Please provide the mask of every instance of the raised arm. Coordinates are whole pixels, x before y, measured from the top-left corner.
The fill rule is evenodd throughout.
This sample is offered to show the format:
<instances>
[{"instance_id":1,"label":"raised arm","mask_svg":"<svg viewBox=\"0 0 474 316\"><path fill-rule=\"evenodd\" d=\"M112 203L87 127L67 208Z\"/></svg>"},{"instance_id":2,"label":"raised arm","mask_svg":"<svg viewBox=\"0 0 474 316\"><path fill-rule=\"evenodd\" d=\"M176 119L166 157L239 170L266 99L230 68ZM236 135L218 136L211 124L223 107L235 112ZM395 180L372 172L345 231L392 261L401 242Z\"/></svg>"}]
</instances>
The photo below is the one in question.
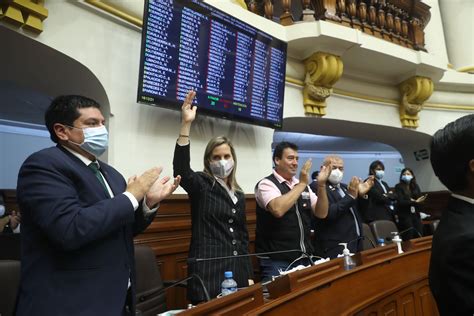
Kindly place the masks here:
<instances>
[{"instance_id":1,"label":"raised arm","mask_svg":"<svg viewBox=\"0 0 474 316\"><path fill-rule=\"evenodd\" d=\"M197 107L192 105L193 100L196 94L194 91L189 91L183 103L181 110L181 125L175 149L173 161L173 172L175 177L181 177L181 186L189 193L198 190L200 186L198 178L190 167L190 131L192 123L196 116Z\"/></svg>"},{"instance_id":2,"label":"raised arm","mask_svg":"<svg viewBox=\"0 0 474 316\"><path fill-rule=\"evenodd\" d=\"M196 116L197 107L192 105L193 100L196 94L197 93L191 89L188 93L183 103L181 110L181 126L179 135L177 140L177 144L182 145L187 145L189 142L190 129L193 122Z\"/></svg>"}]
</instances>

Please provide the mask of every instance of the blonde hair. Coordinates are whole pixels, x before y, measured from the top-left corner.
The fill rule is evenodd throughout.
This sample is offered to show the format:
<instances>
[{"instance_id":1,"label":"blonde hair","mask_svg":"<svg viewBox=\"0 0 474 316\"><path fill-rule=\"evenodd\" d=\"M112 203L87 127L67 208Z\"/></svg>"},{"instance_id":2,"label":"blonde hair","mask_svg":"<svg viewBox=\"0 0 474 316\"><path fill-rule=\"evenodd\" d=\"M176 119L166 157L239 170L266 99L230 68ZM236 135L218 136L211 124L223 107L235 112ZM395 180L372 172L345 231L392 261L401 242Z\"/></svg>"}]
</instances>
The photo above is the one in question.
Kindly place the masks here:
<instances>
[{"instance_id":1,"label":"blonde hair","mask_svg":"<svg viewBox=\"0 0 474 316\"><path fill-rule=\"evenodd\" d=\"M223 136L219 136L211 139L208 143L205 150L203 159L204 165L204 172L212 177L213 177L212 170L211 172L210 165L211 157L212 153L215 148L225 144L229 146L234 163L233 169L229 175L227 179L227 183L233 191L242 191L241 187L237 183L235 175L237 167L237 159L236 155L235 150L231 142L227 137Z\"/></svg>"}]
</instances>

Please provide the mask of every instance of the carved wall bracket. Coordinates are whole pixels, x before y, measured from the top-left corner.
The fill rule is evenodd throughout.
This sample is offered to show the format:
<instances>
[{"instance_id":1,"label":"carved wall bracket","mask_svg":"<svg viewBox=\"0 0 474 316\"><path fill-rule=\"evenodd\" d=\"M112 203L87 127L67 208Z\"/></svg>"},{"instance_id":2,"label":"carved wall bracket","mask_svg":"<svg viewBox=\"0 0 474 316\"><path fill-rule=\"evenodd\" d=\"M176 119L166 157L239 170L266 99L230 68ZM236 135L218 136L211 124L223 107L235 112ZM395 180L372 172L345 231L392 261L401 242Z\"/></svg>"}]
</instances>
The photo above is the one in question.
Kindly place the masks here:
<instances>
[{"instance_id":1,"label":"carved wall bracket","mask_svg":"<svg viewBox=\"0 0 474 316\"><path fill-rule=\"evenodd\" d=\"M432 80L430 78L418 76L414 76L406 80L399 85L399 87L401 94L401 98L399 108L400 118L402 126L406 128L417 128L419 119L418 113L422 110L424 104L429 98L432 95L434 87Z\"/></svg>"},{"instance_id":2,"label":"carved wall bracket","mask_svg":"<svg viewBox=\"0 0 474 316\"><path fill-rule=\"evenodd\" d=\"M303 100L305 112L306 115L319 116L324 116L326 113L326 99L331 95L333 91L332 87L340 78L343 72L343 63L340 57L332 54L321 52L316 52L304 61L306 74L303 92Z\"/></svg>"},{"instance_id":3,"label":"carved wall bracket","mask_svg":"<svg viewBox=\"0 0 474 316\"><path fill-rule=\"evenodd\" d=\"M0 4L4 3L3 6L3 13L0 9L0 18L7 23L25 29L32 31L36 33L41 33L43 29L42 21L48 17L48 10L44 6L44 0L9 0L7 1L0 1Z\"/></svg>"}]
</instances>

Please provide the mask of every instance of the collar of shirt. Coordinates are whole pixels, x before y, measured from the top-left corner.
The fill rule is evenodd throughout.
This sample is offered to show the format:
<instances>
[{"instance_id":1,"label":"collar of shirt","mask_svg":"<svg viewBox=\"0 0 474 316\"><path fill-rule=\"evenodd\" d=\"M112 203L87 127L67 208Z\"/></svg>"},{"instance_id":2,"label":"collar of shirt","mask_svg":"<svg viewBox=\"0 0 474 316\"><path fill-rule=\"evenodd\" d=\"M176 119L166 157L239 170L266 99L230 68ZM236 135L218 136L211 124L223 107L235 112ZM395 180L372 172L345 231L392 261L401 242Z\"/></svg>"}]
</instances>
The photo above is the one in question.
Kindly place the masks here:
<instances>
[{"instance_id":1,"label":"collar of shirt","mask_svg":"<svg viewBox=\"0 0 474 316\"><path fill-rule=\"evenodd\" d=\"M61 146L70 152L72 154L79 159L87 166L91 165L89 164L93 162L94 162L98 164L100 169L100 165L98 161L99 160L92 161L79 153L65 146Z\"/></svg>"},{"instance_id":2,"label":"collar of shirt","mask_svg":"<svg viewBox=\"0 0 474 316\"><path fill-rule=\"evenodd\" d=\"M275 169L273 170L273 174L277 180L281 183L286 183L291 190L295 185L299 183L299 180L295 177L293 176L290 182L277 173Z\"/></svg>"},{"instance_id":3,"label":"collar of shirt","mask_svg":"<svg viewBox=\"0 0 474 316\"><path fill-rule=\"evenodd\" d=\"M221 179L217 177L214 177L219 184L225 189L233 202L235 204L237 203L238 199L236 196L234 191L233 190L229 189L228 185Z\"/></svg>"},{"instance_id":4,"label":"collar of shirt","mask_svg":"<svg viewBox=\"0 0 474 316\"><path fill-rule=\"evenodd\" d=\"M471 204L474 204L474 199L472 198L467 197L462 195L454 194L451 195L451 196L458 199L465 201Z\"/></svg>"}]
</instances>

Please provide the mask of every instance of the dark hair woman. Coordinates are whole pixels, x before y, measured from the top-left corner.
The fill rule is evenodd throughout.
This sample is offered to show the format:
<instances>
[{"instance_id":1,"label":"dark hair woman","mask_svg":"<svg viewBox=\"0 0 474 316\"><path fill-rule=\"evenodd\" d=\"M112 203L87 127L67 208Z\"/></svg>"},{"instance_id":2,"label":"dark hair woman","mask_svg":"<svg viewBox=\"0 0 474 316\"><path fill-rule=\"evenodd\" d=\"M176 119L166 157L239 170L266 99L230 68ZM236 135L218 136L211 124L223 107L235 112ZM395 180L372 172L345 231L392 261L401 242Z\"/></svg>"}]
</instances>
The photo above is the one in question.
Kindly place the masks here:
<instances>
[{"instance_id":1,"label":"dark hair woman","mask_svg":"<svg viewBox=\"0 0 474 316\"><path fill-rule=\"evenodd\" d=\"M395 187L395 193L397 197L398 228L400 232L407 231L400 235L405 240L422 236L422 226L419 212L422 204L426 198L426 195L422 195L413 171L409 168L404 168L400 174L400 182Z\"/></svg>"},{"instance_id":2,"label":"dark hair woman","mask_svg":"<svg viewBox=\"0 0 474 316\"><path fill-rule=\"evenodd\" d=\"M367 194L368 196L368 203L366 207L361 209L364 220L364 222L369 223L376 220L387 220L394 221L394 202L395 196L387 183L383 180L385 167L382 161L376 160L371 163L369 167L369 176L374 176L375 180L374 185Z\"/></svg>"}]
</instances>

